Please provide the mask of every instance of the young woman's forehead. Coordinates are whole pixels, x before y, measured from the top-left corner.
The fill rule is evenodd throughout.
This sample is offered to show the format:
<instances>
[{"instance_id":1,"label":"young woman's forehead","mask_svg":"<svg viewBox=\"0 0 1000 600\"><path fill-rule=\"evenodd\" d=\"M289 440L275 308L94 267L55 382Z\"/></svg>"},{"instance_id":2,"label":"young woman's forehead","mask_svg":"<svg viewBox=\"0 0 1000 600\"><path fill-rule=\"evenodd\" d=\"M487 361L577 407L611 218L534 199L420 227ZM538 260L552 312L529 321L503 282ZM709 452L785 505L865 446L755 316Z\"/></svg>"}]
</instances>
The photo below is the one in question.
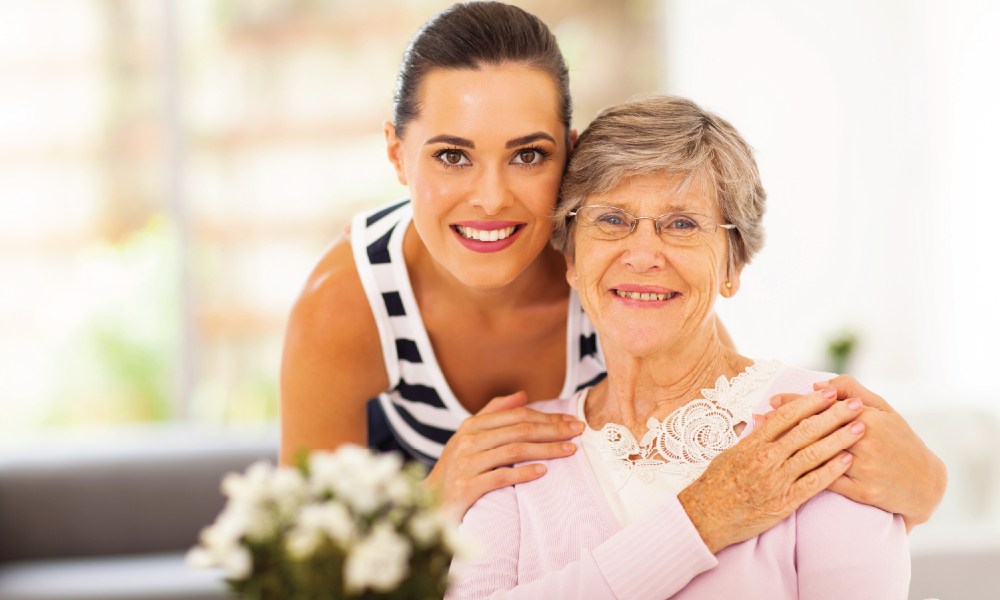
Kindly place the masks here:
<instances>
[{"instance_id":1,"label":"young woman's forehead","mask_svg":"<svg viewBox=\"0 0 1000 600\"><path fill-rule=\"evenodd\" d=\"M518 65L486 66L478 70L455 70L435 69L426 75L421 85L418 115L413 124L422 124L424 129L434 135L446 134L468 137L474 134L496 136L512 139L541 131L557 139L563 137L562 125L559 113L559 97L556 82L545 72Z\"/></svg>"}]
</instances>

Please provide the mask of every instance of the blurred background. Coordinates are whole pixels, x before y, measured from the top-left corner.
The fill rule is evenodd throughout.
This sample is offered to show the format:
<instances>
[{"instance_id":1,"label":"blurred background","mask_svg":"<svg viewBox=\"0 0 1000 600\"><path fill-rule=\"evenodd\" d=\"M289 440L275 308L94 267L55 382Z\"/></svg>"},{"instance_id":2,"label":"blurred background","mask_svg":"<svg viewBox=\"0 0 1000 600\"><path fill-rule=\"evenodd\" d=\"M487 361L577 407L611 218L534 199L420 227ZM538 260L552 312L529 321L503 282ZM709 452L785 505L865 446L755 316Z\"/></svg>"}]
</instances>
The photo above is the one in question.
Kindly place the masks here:
<instances>
[{"instance_id":1,"label":"blurred background","mask_svg":"<svg viewBox=\"0 0 1000 600\"><path fill-rule=\"evenodd\" d=\"M427 0L198 0L36 0L0 3L0 405L0 452L42 446L40 440L92 437L126 425L258 426L273 430L277 416L277 381L285 317L316 258L337 235L352 213L405 195L384 157L381 123L390 116L395 73L409 38L421 23L450 2ZM542 18L555 31L570 66L576 126L581 131L602 107L651 90L685 95L732 121L756 149L769 199L766 249L744 273L741 292L718 308L743 354L824 369L847 370L890 400L950 466L951 488L935 520L912 535L914 547L1000 545L1000 394L990 374L1000 358L996 237L1000 200L995 182L1000 134L1000 3L985 0L837 1L642 0L514 1Z\"/></svg>"}]
</instances>

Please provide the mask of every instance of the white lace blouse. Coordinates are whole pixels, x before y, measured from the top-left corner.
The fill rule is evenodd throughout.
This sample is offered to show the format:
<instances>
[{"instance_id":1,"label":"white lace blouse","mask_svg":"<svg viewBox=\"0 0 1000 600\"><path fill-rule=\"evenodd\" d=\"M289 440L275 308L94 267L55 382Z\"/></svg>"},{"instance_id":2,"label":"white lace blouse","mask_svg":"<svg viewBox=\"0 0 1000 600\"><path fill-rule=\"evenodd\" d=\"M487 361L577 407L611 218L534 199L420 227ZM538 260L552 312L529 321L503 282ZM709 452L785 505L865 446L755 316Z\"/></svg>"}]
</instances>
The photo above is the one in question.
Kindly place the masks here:
<instances>
[{"instance_id":1,"label":"white lace blouse","mask_svg":"<svg viewBox=\"0 0 1000 600\"><path fill-rule=\"evenodd\" d=\"M739 438L734 428L740 424L750 424L753 410L765 400L764 395L783 368L778 361L756 361L732 379L720 375L714 389L703 389L700 397L675 410L661 421L651 417L647 422L648 432L638 442L629 429L619 424L608 423L600 431L587 426L581 436L581 444L609 505L620 524L624 526L639 520L663 504L665 497L675 496L701 474L718 454L735 444ZM584 408L587 396L585 391L578 395L577 416L586 423Z\"/></svg>"}]
</instances>

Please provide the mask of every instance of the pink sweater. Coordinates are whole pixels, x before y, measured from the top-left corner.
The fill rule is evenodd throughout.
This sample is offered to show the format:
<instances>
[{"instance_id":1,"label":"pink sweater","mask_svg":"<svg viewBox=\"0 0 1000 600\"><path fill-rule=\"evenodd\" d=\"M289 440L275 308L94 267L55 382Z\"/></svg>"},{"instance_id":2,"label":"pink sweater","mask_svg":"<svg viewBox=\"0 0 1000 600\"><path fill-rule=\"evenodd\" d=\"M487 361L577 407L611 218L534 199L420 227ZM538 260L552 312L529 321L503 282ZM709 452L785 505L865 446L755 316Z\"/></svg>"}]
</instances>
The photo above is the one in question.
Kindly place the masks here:
<instances>
[{"instance_id":1,"label":"pink sweater","mask_svg":"<svg viewBox=\"0 0 1000 600\"><path fill-rule=\"evenodd\" d=\"M468 511L462 525L463 532L480 543L482 554L473 564L452 567L456 578L448 598L565 598L651 600L667 598L708 599L722 598L874 600L906 599L910 572L908 544L902 518L869 506L859 504L831 492L822 492L767 532L711 555L675 496L666 500L661 510L623 528L616 522L582 448L571 457L546 462L549 471L541 479L488 493ZM809 392L815 378L801 377L792 386L785 376L765 397L781 392ZM532 405L540 411L575 413L570 400L554 400ZM765 403L757 412L771 410Z\"/></svg>"}]
</instances>

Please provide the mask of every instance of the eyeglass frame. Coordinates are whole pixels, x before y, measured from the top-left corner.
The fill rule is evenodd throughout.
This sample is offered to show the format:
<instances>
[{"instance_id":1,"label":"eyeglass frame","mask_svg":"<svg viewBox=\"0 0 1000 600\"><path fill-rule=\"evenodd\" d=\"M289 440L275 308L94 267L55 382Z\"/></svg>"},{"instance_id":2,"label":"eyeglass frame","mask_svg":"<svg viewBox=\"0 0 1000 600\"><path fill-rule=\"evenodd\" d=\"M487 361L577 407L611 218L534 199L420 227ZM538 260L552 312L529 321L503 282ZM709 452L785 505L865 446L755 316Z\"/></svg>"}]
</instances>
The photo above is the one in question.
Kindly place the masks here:
<instances>
[{"instance_id":1,"label":"eyeglass frame","mask_svg":"<svg viewBox=\"0 0 1000 600\"><path fill-rule=\"evenodd\" d=\"M715 224L715 229L710 233L699 227L699 233L714 234L717 229L721 228L730 231L737 229L736 225L729 223L720 223L714 218L697 212L676 212L664 213L655 217L647 216L639 216L621 207L609 205L586 205L569 212L566 216L576 218L580 210L595 208L606 208L622 212L631 217L632 221L630 231L619 238L609 238L608 241L624 239L635 233L639 221L644 219L653 221L654 230L658 237L664 239L660 222L660 218L676 215L693 215L707 219ZM684 238L666 233L666 239L682 239ZM586 223L584 227L600 227L595 223Z\"/></svg>"}]
</instances>

